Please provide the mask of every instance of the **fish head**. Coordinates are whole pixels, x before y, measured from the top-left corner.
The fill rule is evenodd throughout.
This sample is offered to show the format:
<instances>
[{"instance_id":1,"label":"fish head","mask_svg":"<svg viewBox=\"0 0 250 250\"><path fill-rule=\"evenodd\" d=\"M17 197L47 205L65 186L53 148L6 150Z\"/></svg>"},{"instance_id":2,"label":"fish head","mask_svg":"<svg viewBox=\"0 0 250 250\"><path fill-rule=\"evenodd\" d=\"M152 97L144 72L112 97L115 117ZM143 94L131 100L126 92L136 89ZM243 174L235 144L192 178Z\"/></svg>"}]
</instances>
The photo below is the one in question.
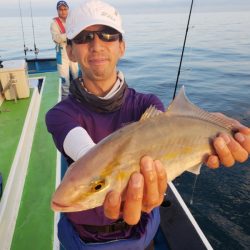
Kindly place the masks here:
<instances>
[{"instance_id":1,"label":"fish head","mask_svg":"<svg viewBox=\"0 0 250 250\"><path fill-rule=\"evenodd\" d=\"M108 176L97 176L99 175L91 176L84 175L76 179L70 175L69 180L67 177L59 186L54 194L52 198L51 206L54 211L67 212L73 212L87 210L99 206L101 206L107 193L110 191L110 187L112 186L110 182L111 178Z\"/></svg>"},{"instance_id":2,"label":"fish head","mask_svg":"<svg viewBox=\"0 0 250 250\"><path fill-rule=\"evenodd\" d=\"M105 138L69 167L66 172L62 181L56 190L52 198L51 206L53 210L64 212L73 212L91 209L102 205L107 194L112 190L119 192L123 195L123 192L126 186L131 173L139 169L138 161L140 161L131 156L132 154L128 149L128 145L130 145L131 136L126 136L120 137L126 127L125 127L113 134Z\"/></svg>"},{"instance_id":3,"label":"fish head","mask_svg":"<svg viewBox=\"0 0 250 250\"><path fill-rule=\"evenodd\" d=\"M80 171L76 171L77 169L72 166L68 169L61 183L58 187L52 198L51 204L51 208L55 211L66 212L73 212L86 210L94 208L102 205L104 201L106 196L111 190L122 191L126 184L129 177L129 172L123 167L118 163L113 161L108 163L105 167L101 168L100 165L96 167L90 171L87 166L85 169L84 167L82 172Z\"/></svg>"}]
</instances>

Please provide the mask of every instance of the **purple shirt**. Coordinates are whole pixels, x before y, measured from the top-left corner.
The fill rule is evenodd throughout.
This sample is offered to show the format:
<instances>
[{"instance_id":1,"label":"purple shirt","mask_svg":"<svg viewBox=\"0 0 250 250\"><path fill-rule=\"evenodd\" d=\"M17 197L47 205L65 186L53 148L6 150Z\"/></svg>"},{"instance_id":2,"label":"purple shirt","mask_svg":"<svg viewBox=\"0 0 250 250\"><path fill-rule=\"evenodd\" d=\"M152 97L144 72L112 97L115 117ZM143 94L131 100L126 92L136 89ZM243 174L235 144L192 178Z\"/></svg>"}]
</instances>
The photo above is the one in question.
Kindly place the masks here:
<instances>
[{"instance_id":1,"label":"purple shirt","mask_svg":"<svg viewBox=\"0 0 250 250\"><path fill-rule=\"evenodd\" d=\"M123 98L124 99L120 109L116 111L107 113L99 113L91 110L71 96L54 106L46 115L46 122L48 130L52 135L55 143L59 151L67 157L63 149L63 143L65 138L69 131L76 127L83 127L88 133L94 142L97 143L105 137L113 132L129 123L139 120L142 115L149 106L153 105L158 109L164 111L164 107L162 103L155 95L137 93L133 88L127 88ZM87 239L91 241L101 241L114 239L118 237L124 238L129 237L132 233L130 228L127 232L123 232L108 234L102 234L94 235L84 230L81 226L81 224L95 225L106 225L115 221L106 218L104 215L103 206L80 212L66 213L67 217L71 221L75 228L83 239ZM144 233L146 225L152 218L152 213L150 214L144 214L138 224L139 234Z\"/></svg>"}]
</instances>

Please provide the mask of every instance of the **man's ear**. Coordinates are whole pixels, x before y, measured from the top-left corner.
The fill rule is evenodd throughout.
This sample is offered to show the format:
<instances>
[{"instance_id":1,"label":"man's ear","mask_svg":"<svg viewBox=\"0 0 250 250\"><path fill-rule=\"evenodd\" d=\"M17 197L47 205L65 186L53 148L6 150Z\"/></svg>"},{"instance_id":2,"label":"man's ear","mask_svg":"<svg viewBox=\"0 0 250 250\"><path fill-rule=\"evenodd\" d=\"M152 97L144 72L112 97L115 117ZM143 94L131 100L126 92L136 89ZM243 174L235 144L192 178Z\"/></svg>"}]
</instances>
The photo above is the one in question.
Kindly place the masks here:
<instances>
[{"instance_id":1,"label":"man's ear","mask_svg":"<svg viewBox=\"0 0 250 250\"><path fill-rule=\"evenodd\" d=\"M78 62L77 61L74 55L73 51L73 47L72 46L74 45L67 45L66 48L67 54L69 59L74 62Z\"/></svg>"},{"instance_id":2,"label":"man's ear","mask_svg":"<svg viewBox=\"0 0 250 250\"><path fill-rule=\"evenodd\" d=\"M125 53L126 48L125 43L124 41L120 41L119 43L120 49L120 57L123 57Z\"/></svg>"}]
</instances>

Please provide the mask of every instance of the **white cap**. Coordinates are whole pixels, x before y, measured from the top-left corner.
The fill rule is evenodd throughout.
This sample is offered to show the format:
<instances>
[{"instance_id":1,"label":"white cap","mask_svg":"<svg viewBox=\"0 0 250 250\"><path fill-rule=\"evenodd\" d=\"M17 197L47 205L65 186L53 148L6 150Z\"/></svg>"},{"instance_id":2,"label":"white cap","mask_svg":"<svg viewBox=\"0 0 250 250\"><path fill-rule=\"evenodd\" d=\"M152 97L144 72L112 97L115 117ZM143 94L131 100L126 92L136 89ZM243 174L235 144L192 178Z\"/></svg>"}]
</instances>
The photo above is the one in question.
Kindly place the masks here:
<instances>
[{"instance_id":1,"label":"white cap","mask_svg":"<svg viewBox=\"0 0 250 250\"><path fill-rule=\"evenodd\" d=\"M102 1L98 0L86 0L76 8L74 10L70 11L68 16L66 20L66 34L68 39L73 39L77 35L83 30L92 25L103 25L108 26L115 29L121 33L124 33L124 30L122 28L122 23L121 16L115 8L108 4Z\"/></svg>"}]
</instances>

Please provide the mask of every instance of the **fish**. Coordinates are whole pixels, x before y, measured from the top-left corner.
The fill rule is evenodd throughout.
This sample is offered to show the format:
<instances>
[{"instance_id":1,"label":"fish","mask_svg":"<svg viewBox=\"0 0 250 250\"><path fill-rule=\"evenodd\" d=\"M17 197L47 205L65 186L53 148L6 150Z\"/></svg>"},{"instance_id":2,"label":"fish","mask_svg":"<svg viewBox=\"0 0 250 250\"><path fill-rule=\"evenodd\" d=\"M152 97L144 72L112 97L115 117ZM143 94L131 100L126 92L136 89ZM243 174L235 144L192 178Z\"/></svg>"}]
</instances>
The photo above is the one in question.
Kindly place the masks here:
<instances>
[{"instance_id":1,"label":"fish","mask_svg":"<svg viewBox=\"0 0 250 250\"><path fill-rule=\"evenodd\" d=\"M230 120L205 111L194 104L188 99L185 93L184 87L182 87L178 94L166 110L162 112L151 106L146 110L139 121L133 122L119 129L102 140L93 147L84 155L80 159L69 166L64 177L54 193L51 202L51 207L54 211L67 212L72 212L88 210L102 205L104 201L106 194L112 190L118 191L122 193L126 188L129 179L132 173L140 170L139 163L142 156L147 155L162 162L167 174L167 180L169 183L186 171L196 174L200 174L200 169L206 157L214 152L212 141L218 134L222 132L232 136L234 126Z\"/></svg>"}]
</instances>

